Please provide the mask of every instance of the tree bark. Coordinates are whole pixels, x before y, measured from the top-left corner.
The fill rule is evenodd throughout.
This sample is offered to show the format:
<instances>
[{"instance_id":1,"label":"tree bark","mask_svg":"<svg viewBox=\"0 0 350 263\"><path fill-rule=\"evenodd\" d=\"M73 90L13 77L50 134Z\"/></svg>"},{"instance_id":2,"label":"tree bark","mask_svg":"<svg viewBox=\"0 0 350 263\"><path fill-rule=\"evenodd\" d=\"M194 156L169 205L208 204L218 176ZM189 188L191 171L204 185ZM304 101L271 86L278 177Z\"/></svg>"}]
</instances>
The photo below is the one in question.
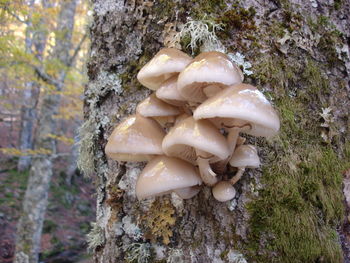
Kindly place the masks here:
<instances>
[{"instance_id":1,"label":"tree bark","mask_svg":"<svg viewBox=\"0 0 350 263\"><path fill-rule=\"evenodd\" d=\"M26 103L22 105L21 110L21 126L19 142L19 147L21 151L25 151L33 148L33 129L36 117L37 86L33 81L25 83L23 98ZM33 43L34 39L34 33L33 26L31 22L31 15L29 15L27 20L27 24L25 42L25 51L28 55L33 53L32 48L35 43ZM29 156L20 156L17 167L19 171L23 171L28 169L30 165L31 157ZM28 5L31 10L33 7L34 1L30 1Z\"/></svg>"},{"instance_id":2,"label":"tree bark","mask_svg":"<svg viewBox=\"0 0 350 263\"><path fill-rule=\"evenodd\" d=\"M349 35L349 1L311 1L301 2L297 0L269 1L145 1L94 0L94 18L91 28L91 52L88 67L89 84L85 91L85 122L81 129L80 166L84 173L94 175L97 181L97 219L89 238L90 246L94 248L95 262L294 262L341 262L347 260L348 255L342 255L339 235L336 231L342 222L341 171L349 164L344 149L348 149L349 129ZM211 19L225 26L224 30L216 33L229 52L242 52L252 64L254 73L244 81L257 86L272 100L281 116L281 134L272 140L267 140L248 137L248 141L258 147L264 168L246 172L237 187L238 196L232 202L220 203L214 200L208 187L204 187L198 195L190 200L182 201L173 196L160 197L149 201L138 201L135 196L135 182L145 163L120 163L107 159L104 153L106 141L114 127L126 116L134 113L136 105L151 92L136 82L136 72L161 48L170 28L186 23L188 17L195 19ZM333 119L327 123L327 116L320 117L321 110L331 106ZM323 177L329 172L337 181L332 189ZM336 155L322 173L323 161L330 153ZM304 189L307 180L316 180L309 185L318 189L312 194ZM322 199L321 192L330 198L340 197L331 205ZM326 207L340 207L338 212L331 213ZM187 41L183 39L182 47L188 53ZM279 211L281 221L273 221ZM297 230L305 228L306 237ZM296 191L291 188L296 180ZM305 216L306 211L310 211L310 216Z\"/></svg>"},{"instance_id":3,"label":"tree bark","mask_svg":"<svg viewBox=\"0 0 350 263\"><path fill-rule=\"evenodd\" d=\"M60 101L60 94L56 93L46 92L42 97L42 102L40 110L38 126L34 150L44 149L48 150L52 153L47 155L35 157L33 159L26 191L23 202L23 210L17 228L15 262L22 262L37 263L40 249L41 232L47 205L49 187L52 175L52 163L51 154L55 154L55 141L48 135L55 134L56 128L56 121L54 117L58 112ZM59 15L57 21L57 32L60 36L56 38L56 43L53 52L52 58L57 60L64 65L68 65L70 59L69 54L71 47L71 40L74 24L74 19L77 2L77 0L69 0L62 3ZM65 67L57 73L57 81L59 84L55 87L57 91L62 90L67 71Z\"/></svg>"}]
</instances>

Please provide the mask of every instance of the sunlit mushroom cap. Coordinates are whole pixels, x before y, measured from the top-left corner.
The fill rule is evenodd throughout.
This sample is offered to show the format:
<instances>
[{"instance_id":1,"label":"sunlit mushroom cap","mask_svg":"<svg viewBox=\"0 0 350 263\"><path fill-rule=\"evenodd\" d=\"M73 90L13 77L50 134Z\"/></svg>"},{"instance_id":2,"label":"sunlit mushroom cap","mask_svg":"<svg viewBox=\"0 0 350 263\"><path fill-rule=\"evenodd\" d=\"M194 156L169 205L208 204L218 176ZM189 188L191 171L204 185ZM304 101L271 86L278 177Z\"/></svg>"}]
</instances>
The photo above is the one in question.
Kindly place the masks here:
<instances>
[{"instance_id":1,"label":"sunlit mushroom cap","mask_svg":"<svg viewBox=\"0 0 350 263\"><path fill-rule=\"evenodd\" d=\"M163 156L159 156L151 160L146 166L138 178L136 185L136 195L139 200L146 198L160 195L168 193L177 189L188 188L196 185L200 185L202 182L197 172L195 167L188 163L180 159Z\"/></svg>"},{"instance_id":2,"label":"sunlit mushroom cap","mask_svg":"<svg viewBox=\"0 0 350 263\"><path fill-rule=\"evenodd\" d=\"M241 125L248 122L251 126L251 130L244 132L256 136L270 137L274 135L279 131L280 125L279 117L268 100L265 97L259 90L252 86L247 84L237 84L229 87L223 90L215 96L210 98L200 105L194 112L193 116L195 120L204 119L209 119L213 118L217 121L221 121L223 124L228 126L237 124Z\"/></svg>"},{"instance_id":3,"label":"sunlit mushroom cap","mask_svg":"<svg viewBox=\"0 0 350 263\"><path fill-rule=\"evenodd\" d=\"M111 158L118 161L131 161L129 162L145 161L149 160L154 155L158 155L163 154L162 148L161 146L165 133L160 125L156 121L137 115L132 115L119 124L113 131L108 140L105 150L106 155Z\"/></svg>"},{"instance_id":4,"label":"sunlit mushroom cap","mask_svg":"<svg viewBox=\"0 0 350 263\"><path fill-rule=\"evenodd\" d=\"M183 52L179 50L172 48L163 48L138 72L137 78L141 84L148 88L152 90L157 90L161 84L166 80L182 71L190 62L192 58Z\"/></svg>"},{"instance_id":5,"label":"sunlit mushroom cap","mask_svg":"<svg viewBox=\"0 0 350 263\"><path fill-rule=\"evenodd\" d=\"M211 52L204 52L197 56L179 75L177 85L179 92L186 100L194 102L203 102L207 97L203 89L208 86L214 84L226 86L243 82L243 75L240 69L233 63L230 60L225 54L219 52L213 51Z\"/></svg>"},{"instance_id":6,"label":"sunlit mushroom cap","mask_svg":"<svg viewBox=\"0 0 350 263\"><path fill-rule=\"evenodd\" d=\"M234 167L241 167L256 168L260 166L260 161L256 148L252 145L239 145L235 150L230 160L230 165Z\"/></svg>"},{"instance_id":7,"label":"sunlit mushroom cap","mask_svg":"<svg viewBox=\"0 0 350 263\"><path fill-rule=\"evenodd\" d=\"M152 94L144 100L137 106L136 111L139 114L145 117L175 116L180 114L180 112L178 108L167 103L159 99L154 95L156 94Z\"/></svg>"},{"instance_id":8,"label":"sunlit mushroom cap","mask_svg":"<svg viewBox=\"0 0 350 263\"><path fill-rule=\"evenodd\" d=\"M217 156L222 159L227 158L230 154L226 139L212 123L206 120L195 121L192 117L188 117L175 125L164 138L162 145L163 150L166 155L180 158L190 162L194 163L196 158L194 151L194 148L208 153Z\"/></svg>"},{"instance_id":9,"label":"sunlit mushroom cap","mask_svg":"<svg viewBox=\"0 0 350 263\"><path fill-rule=\"evenodd\" d=\"M222 202L228 201L234 198L236 194L236 190L235 189L230 183L225 181L222 181L218 183L212 188L212 192L214 197L217 201Z\"/></svg>"},{"instance_id":10,"label":"sunlit mushroom cap","mask_svg":"<svg viewBox=\"0 0 350 263\"><path fill-rule=\"evenodd\" d=\"M182 97L178 91L177 86L177 76L174 76L162 83L160 87L156 92L156 96L160 99L170 104L177 106L182 106L186 104L186 100Z\"/></svg>"}]
</instances>

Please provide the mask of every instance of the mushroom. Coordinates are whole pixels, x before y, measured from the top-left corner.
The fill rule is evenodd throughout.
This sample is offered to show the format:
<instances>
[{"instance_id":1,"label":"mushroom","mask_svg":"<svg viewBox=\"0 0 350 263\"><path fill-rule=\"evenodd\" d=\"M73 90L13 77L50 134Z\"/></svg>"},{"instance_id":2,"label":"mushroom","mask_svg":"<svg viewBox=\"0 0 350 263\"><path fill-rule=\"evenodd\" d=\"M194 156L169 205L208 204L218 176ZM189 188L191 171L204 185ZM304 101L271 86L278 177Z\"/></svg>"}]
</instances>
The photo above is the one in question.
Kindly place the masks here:
<instances>
[{"instance_id":1,"label":"mushroom","mask_svg":"<svg viewBox=\"0 0 350 263\"><path fill-rule=\"evenodd\" d=\"M153 155L159 155L163 154L162 147L162 141L165 135L165 133L161 126L154 120L137 115L132 115L119 124L113 131L108 140L105 150L106 155L112 159L119 161L127 161L132 162L147 161L151 159Z\"/></svg>"},{"instance_id":2,"label":"mushroom","mask_svg":"<svg viewBox=\"0 0 350 263\"><path fill-rule=\"evenodd\" d=\"M141 84L148 88L152 90L157 90L163 82L182 71L190 62L192 58L183 52L177 49L173 48L163 48L141 69L137 75L137 78Z\"/></svg>"},{"instance_id":3,"label":"mushroom","mask_svg":"<svg viewBox=\"0 0 350 263\"><path fill-rule=\"evenodd\" d=\"M139 200L151 197L158 196L170 193L173 191L178 194L181 198L187 199L192 197L199 192L199 186L202 182L196 170L196 168L187 162L179 159L165 156L158 156L151 160L146 166L138 178L136 184L136 195Z\"/></svg>"},{"instance_id":4,"label":"mushroom","mask_svg":"<svg viewBox=\"0 0 350 263\"><path fill-rule=\"evenodd\" d=\"M209 97L214 95L225 87L229 85L240 83L243 81L243 74L239 67L232 63L226 55L220 52L213 51L211 52L204 52L197 56L179 75L177 85L180 95L190 102L195 102L199 103L204 101Z\"/></svg>"},{"instance_id":5,"label":"mushroom","mask_svg":"<svg viewBox=\"0 0 350 263\"><path fill-rule=\"evenodd\" d=\"M174 76L162 83L159 89L157 89L156 94L157 98L158 98L172 105L179 106L185 106L186 102L185 98L182 97L178 91L177 86L177 81L178 75Z\"/></svg>"},{"instance_id":6,"label":"mushroom","mask_svg":"<svg viewBox=\"0 0 350 263\"><path fill-rule=\"evenodd\" d=\"M238 84L229 87L221 91L215 96L210 98L199 106L194 112L193 116L195 120L205 119L209 119L219 127L225 128L229 132L228 137L228 141L231 153L232 154L236 146L237 139L239 136L239 132L244 132L251 135L256 136L270 137L278 133L280 125L279 117L269 102L261 92L251 85L245 84Z\"/></svg>"},{"instance_id":7,"label":"mushroom","mask_svg":"<svg viewBox=\"0 0 350 263\"><path fill-rule=\"evenodd\" d=\"M167 103L157 98L155 94L152 94L144 100L137 106L136 111L139 114L145 117L150 117L155 119L160 125L165 126L166 123L174 123L175 119L175 116L179 115L181 113L179 109L178 108Z\"/></svg>"},{"instance_id":8,"label":"mushroom","mask_svg":"<svg viewBox=\"0 0 350 263\"><path fill-rule=\"evenodd\" d=\"M205 120L195 121L192 117L188 117L175 125L164 138L162 145L164 153L169 156L177 157L192 163L193 164L197 163L199 167L202 180L208 185L214 185L218 180L216 174L210 167L210 162L215 159L227 159L230 154L226 139L211 122Z\"/></svg>"},{"instance_id":9,"label":"mushroom","mask_svg":"<svg viewBox=\"0 0 350 263\"><path fill-rule=\"evenodd\" d=\"M239 168L238 169L238 170L234 177L233 176L230 181L232 185L236 183L242 176L244 172L246 167L251 168L258 168L260 165L260 161L256 148L252 145L239 145L235 150L229 162L231 166Z\"/></svg>"},{"instance_id":10,"label":"mushroom","mask_svg":"<svg viewBox=\"0 0 350 263\"><path fill-rule=\"evenodd\" d=\"M230 200L234 198L236 194L236 190L235 189L229 182L225 181L221 181L215 185L212 189L212 192L215 199L220 202L224 202Z\"/></svg>"}]
</instances>

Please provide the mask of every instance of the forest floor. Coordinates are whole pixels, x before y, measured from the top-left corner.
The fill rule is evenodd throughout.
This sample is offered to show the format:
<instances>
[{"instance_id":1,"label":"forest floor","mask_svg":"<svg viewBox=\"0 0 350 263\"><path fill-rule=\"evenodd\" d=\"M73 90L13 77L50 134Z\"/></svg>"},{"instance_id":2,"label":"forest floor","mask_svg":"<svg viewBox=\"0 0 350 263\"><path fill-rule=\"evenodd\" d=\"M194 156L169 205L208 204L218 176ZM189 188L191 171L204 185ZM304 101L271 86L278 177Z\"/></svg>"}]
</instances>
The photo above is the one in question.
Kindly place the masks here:
<instances>
[{"instance_id":1,"label":"forest floor","mask_svg":"<svg viewBox=\"0 0 350 263\"><path fill-rule=\"evenodd\" d=\"M88 254L85 235L90 231L90 222L95 221L95 207L94 188L93 183L79 175L74 176L71 185L67 184L65 172L60 172L63 166L60 163L55 169L49 195L49 202L43 229L40 258L40 262L48 263L63 262L69 263L74 262L86 263L91 262L91 255ZM0 263L9 263L13 261L15 246L15 237L17 221L20 215L21 207L21 202L25 192L28 172L19 173L14 169L7 169L16 165L12 160L5 163L0 164Z\"/></svg>"}]
</instances>

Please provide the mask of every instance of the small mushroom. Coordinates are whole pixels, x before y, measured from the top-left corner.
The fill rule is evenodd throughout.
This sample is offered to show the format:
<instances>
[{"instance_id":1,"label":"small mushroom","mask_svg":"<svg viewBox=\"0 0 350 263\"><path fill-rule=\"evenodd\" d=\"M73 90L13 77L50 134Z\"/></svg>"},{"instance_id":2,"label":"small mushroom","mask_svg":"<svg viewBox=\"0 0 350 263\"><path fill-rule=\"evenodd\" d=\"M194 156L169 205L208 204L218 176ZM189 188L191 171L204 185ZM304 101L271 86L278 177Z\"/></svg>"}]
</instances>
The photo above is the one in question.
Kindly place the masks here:
<instances>
[{"instance_id":1,"label":"small mushroom","mask_svg":"<svg viewBox=\"0 0 350 263\"><path fill-rule=\"evenodd\" d=\"M146 166L138 178L136 184L136 195L139 200L151 197L158 196L170 193L174 190L181 197L185 199L192 197L199 192L198 186L202 184L202 182L195 167L187 162L179 159L165 156L160 156L151 160Z\"/></svg>"},{"instance_id":2,"label":"small mushroom","mask_svg":"<svg viewBox=\"0 0 350 263\"><path fill-rule=\"evenodd\" d=\"M216 173L211 169L210 165L211 159L219 158L220 160L228 158L230 154L226 139L213 124L205 120L195 121L192 117L188 117L175 125L164 138L162 145L164 153L169 156L173 156L187 161L193 164L197 163L199 167L202 180L208 185L214 185L217 181Z\"/></svg>"},{"instance_id":3,"label":"small mushroom","mask_svg":"<svg viewBox=\"0 0 350 263\"><path fill-rule=\"evenodd\" d=\"M215 185L212 189L212 192L215 199L220 202L225 202L230 200L234 198L236 194L236 190L235 189L229 182L225 181L221 181Z\"/></svg>"},{"instance_id":4,"label":"small mushroom","mask_svg":"<svg viewBox=\"0 0 350 263\"><path fill-rule=\"evenodd\" d=\"M144 100L137 106L136 111L139 114L145 117L150 117L155 119L161 126L165 126L168 123L174 123L175 121L175 116L179 115L181 113L179 109L178 108L167 103L157 98L155 94L152 94Z\"/></svg>"},{"instance_id":5,"label":"small mushroom","mask_svg":"<svg viewBox=\"0 0 350 263\"><path fill-rule=\"evenodd\" d=\"M119 161L127 161L132 162L147 161L151 159L153 155L159 155L163 154L162 147L162 141L165 135L165 133L161 126L154 120L137 115L132 115L119 124L113 131L108 140L105 150L106 155L112 159Z\"/></svg>"},{"instance_id":6,"label":"small mushroom","mask_svg":"<svg viewBox=\"0 0 350 263\"><path fill-rule=\"evenodd\" d=\"M178 76L176 75L167 80L161 84L159 89L157 89L156 94L157 98L158 98L172 105L178 106L181 107L186 105L186 99L182 97L178 91L177 86L177 80Z\"/></svg>"},{"instance_id":7,"label":"small mushroom","mask_svg":"<svg viewBox=\"0 0 350 263\"><path fill-rule=\"evenodd\" d=\"M240 69L233 63L230 60L226 55L220 52L213 51L211 52L204 52L197 56L179 75L178 80L177 87L181 96L190 102L195 102L200 103L204 101L209 97L212 96L227 86L243 82L243 75Z\"/></svg>"},{"instance_id":8,"label":"small mushroom","mask_svg":"<svg viewBox=\"0 0 350 263\"><path fill-rule=\"evenodd\" d=\"M229 133L228 138L231 154L234 151L239 134L239 132L244 132L251 135L256 136L270 137L278 133L280 125L279 117L269 102L261 92L251 85L245 84L238 84L229 87L223 90L200 105L194 112L193 116L195 120L204 119L209 119L219 127L225 128Z\"/></svg>"},{"instance_id":9,"label":"small mushroom","mask_svg":"<svg viewBox=\"0 0 350 263\"><path fill-rule=\"evenodd\" d=\"M245 170L245 168L258 168L260 165L260 161L256 148L252 145L239 145L235 150L229 162L231 166L239 168L238 169L238 170L234 177L230 179L230 181L232 185L236 183L242 176Z\"/></svg>"},{"instance_id":10,"label":"small mushroom","mask_svg":"<svg viewBox=\"0 0 350 263\"><path fill-rule=\"evenodd\" d=\"M141 69L137 75L137 78L141 84L148 88L152 90L157 90L163 82L172 77L176 75L180 72L191 62L192 58L183 52L177 49L173 48L163 48Z\"/></svg>"}]
</instances>

